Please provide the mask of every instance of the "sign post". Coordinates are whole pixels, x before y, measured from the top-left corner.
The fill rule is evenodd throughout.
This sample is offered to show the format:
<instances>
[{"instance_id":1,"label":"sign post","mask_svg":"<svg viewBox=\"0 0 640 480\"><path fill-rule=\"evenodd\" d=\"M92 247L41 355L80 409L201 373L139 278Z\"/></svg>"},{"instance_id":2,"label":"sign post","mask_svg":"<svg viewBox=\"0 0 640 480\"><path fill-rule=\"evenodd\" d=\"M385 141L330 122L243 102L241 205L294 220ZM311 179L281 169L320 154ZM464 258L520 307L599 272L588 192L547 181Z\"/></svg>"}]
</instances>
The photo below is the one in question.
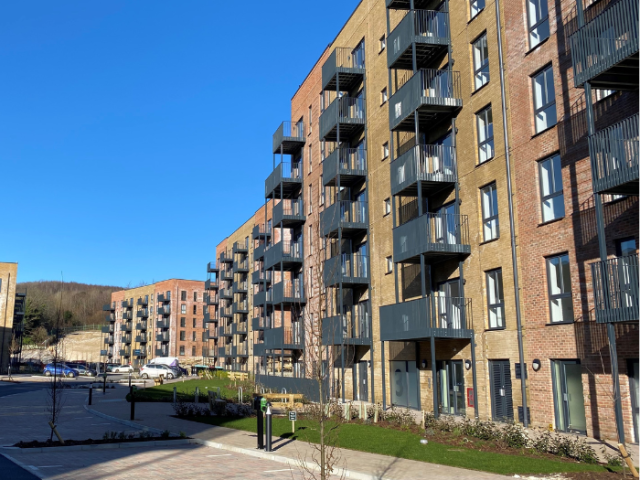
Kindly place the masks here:
<instances>
[{"instance_id":1,"label":"sign post","mask_svg":"<svg viewBox=\"0 0 640 480\"><path fill-rule=\"evenodd\" d=\"M289 414L289 419L292 423L292 433L295 433L295 423L297 419L297 412L295 411L290 411Z\"/></svg>"},{"instance_id":2,"label":"sign post","mask_svg":"<svg viewBox=\"0 0 640 480\"><path fill-rule=\"evenodd\" d=\"M272 451L272 412L269 403L266 410L266 446L265 451L270 452Z\"/></svg>"}]
</instances>

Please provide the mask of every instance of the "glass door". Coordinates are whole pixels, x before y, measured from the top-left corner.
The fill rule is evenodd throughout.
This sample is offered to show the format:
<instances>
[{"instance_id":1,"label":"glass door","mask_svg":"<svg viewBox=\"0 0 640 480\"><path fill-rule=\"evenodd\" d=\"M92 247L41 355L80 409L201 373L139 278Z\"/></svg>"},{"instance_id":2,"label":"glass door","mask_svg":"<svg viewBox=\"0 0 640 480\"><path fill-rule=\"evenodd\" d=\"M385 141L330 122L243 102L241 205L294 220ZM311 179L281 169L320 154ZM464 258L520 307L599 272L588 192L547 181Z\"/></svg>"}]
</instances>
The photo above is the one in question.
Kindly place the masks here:
<instances>
[{"instance_id":1,"label":"glass door","mask_svg":"<svg viewBox=\"0 0 640 480\"><path fill-rule=\"evenodd\" d=\"M456 213L455 205L452 203L439 209L435 218L436 236L436 243L457 244Z\"/></svg>"},{"instance_id":2,"label":"glass door","mask_svg":"<svg viewBox=\"0 0 640 480\"><path fill-rule=\"evenodd\" d=\"M437 361L437 367L438 385L439 393L440 413L444 414L461 415L465 415L464 378L464 373L463 362L460 360L451 360L449 361Z\"/></svg>"},{"instance_id":3,"label":"glass door","mask_svg":"<svg viewBox=\"0 0 640 480\"><path fill-rule=\"evenodd\" d=\"M632 411L632 415L634 431L634 439L637 444L639 440L639 434L638 429L640 424L639 411L639 398L640 394L639 383L639 363L637 359L629 360L628 370L630 389Z\"/></svg>"},{"instance_id":4,"label":"glass door","mask_svg":"<svg viewBox=\"0 0 640 480\"><path fill-rule=\"evenodd\" d=\"M580 364L575 360L552 361L553 367L552 374L553 378L555 410L556 418L556 426L557 430L565 432L573 432L586 434L586 421L584 399L582 381L582 373Z\"/></svg>"},{"instance_id":5,"label":"glass door","mask_svg":"<svg viewBox=\"0 0 640 480\"><path fill-rule=\"evenodd\" d=\"M462 329L462 314L461 309L462 301L460 291L460 279L455 279L440 284L437 299L438 328Z\"/></svg>"}]
</instances>

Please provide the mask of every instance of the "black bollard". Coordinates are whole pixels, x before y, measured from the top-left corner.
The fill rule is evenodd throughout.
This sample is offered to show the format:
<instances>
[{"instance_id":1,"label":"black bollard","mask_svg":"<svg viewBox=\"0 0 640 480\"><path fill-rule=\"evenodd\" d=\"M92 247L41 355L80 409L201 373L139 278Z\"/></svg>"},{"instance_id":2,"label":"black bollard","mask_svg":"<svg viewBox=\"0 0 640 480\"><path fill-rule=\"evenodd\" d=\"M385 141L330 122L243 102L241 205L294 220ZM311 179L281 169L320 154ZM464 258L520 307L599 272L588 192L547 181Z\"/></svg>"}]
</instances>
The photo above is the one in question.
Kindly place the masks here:
<instances>
[{"instance_id":1,"label":"black bollard","mask_svg":"<svg viewBox=\"0 0 640 480\"><path fill-rule=\"evenodd\" d=\"M103 379L103 394L106 394L106 384L107 376L106 371L105 371Z\"/></svg>"},{"instance_id":2,"label":"black bollard","mask_svg":"<svg viewBox=\"0 0 640 480\"><path fill-rule=\"evenodd\" d=\"M257 449L264 449L264 419L263 412L261 407L261 403L262 397L256 396L254 399L254 409L256 410L257 424Z\"/></svg>"},{"instance_id":3,"label":"black bollard","mask_svg":"<svg viewBox=\"0 0 640 480\"><path fill-rule=\"evenodd\" d=\"M89 394L88 405L91 406L92 404L92 393L93 387L94 386L90 385L89 390Z\"/></svg>"},{"instance_id":4,"label":"black bollard","mask_svg":"<svg viewBox=\"0 0 640 480\"><path fill-rule=\"evenodd\" d=\"M135 416L135 401L134 390L132 386L130 389L130 399L131 409L130 416L130 420L133 421Z\"/></svg>"},{"instance_id":5,"label":"black bollard","mask_svg":"<svg viewBox=\"0 0 640 480\"><path fill-rule=\"evenodd\" d=\"M269 404L266 411L266 446L265 451L270 452L272 451L272 416L271 409Z\"/></svg>"}]
</instances>

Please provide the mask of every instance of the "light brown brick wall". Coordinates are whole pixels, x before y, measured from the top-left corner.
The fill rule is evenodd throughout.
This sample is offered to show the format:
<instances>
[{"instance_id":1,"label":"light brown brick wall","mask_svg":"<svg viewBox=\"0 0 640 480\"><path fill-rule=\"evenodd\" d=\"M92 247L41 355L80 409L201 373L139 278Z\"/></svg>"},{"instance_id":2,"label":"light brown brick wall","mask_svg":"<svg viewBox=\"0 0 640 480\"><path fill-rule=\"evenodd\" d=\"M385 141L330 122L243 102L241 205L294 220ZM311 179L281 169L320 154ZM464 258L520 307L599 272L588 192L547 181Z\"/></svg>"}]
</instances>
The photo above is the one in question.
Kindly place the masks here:
<instances>
[{"instance_id":1,"label":"light brown brick wall","mask_svg":"<svg viewBox=\"0 0 640 480\"><path fill-rule=\"evenodd\" d=\"M18 263L10 263L0 262L0 372L6 373L9 362L9 347L12 337L14 310Z\"/></svg>"}]
</instances>

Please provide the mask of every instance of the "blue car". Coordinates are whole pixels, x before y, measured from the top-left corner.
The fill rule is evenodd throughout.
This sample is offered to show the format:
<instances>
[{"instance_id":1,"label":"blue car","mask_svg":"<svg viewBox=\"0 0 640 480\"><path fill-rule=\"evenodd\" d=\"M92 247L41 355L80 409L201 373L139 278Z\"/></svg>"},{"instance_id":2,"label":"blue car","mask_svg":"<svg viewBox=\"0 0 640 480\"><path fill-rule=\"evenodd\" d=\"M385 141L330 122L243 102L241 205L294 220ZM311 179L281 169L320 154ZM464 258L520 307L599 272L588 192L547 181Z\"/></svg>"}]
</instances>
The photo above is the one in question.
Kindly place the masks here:
<instances>
[{"instance_id":1,"label":"blue car","mask_svg":"<svg viewBox=\"0 0 640 480\"><path fill-rule=\"evenodd\" d=\"M49 364L45 366L44 371L44 376L52 376L54 373L59 376L63 376L71 378L76 378L79 374L78 370L74 369L70 367L65 364L59 364Z\"/></svg>"}]
</instances>

